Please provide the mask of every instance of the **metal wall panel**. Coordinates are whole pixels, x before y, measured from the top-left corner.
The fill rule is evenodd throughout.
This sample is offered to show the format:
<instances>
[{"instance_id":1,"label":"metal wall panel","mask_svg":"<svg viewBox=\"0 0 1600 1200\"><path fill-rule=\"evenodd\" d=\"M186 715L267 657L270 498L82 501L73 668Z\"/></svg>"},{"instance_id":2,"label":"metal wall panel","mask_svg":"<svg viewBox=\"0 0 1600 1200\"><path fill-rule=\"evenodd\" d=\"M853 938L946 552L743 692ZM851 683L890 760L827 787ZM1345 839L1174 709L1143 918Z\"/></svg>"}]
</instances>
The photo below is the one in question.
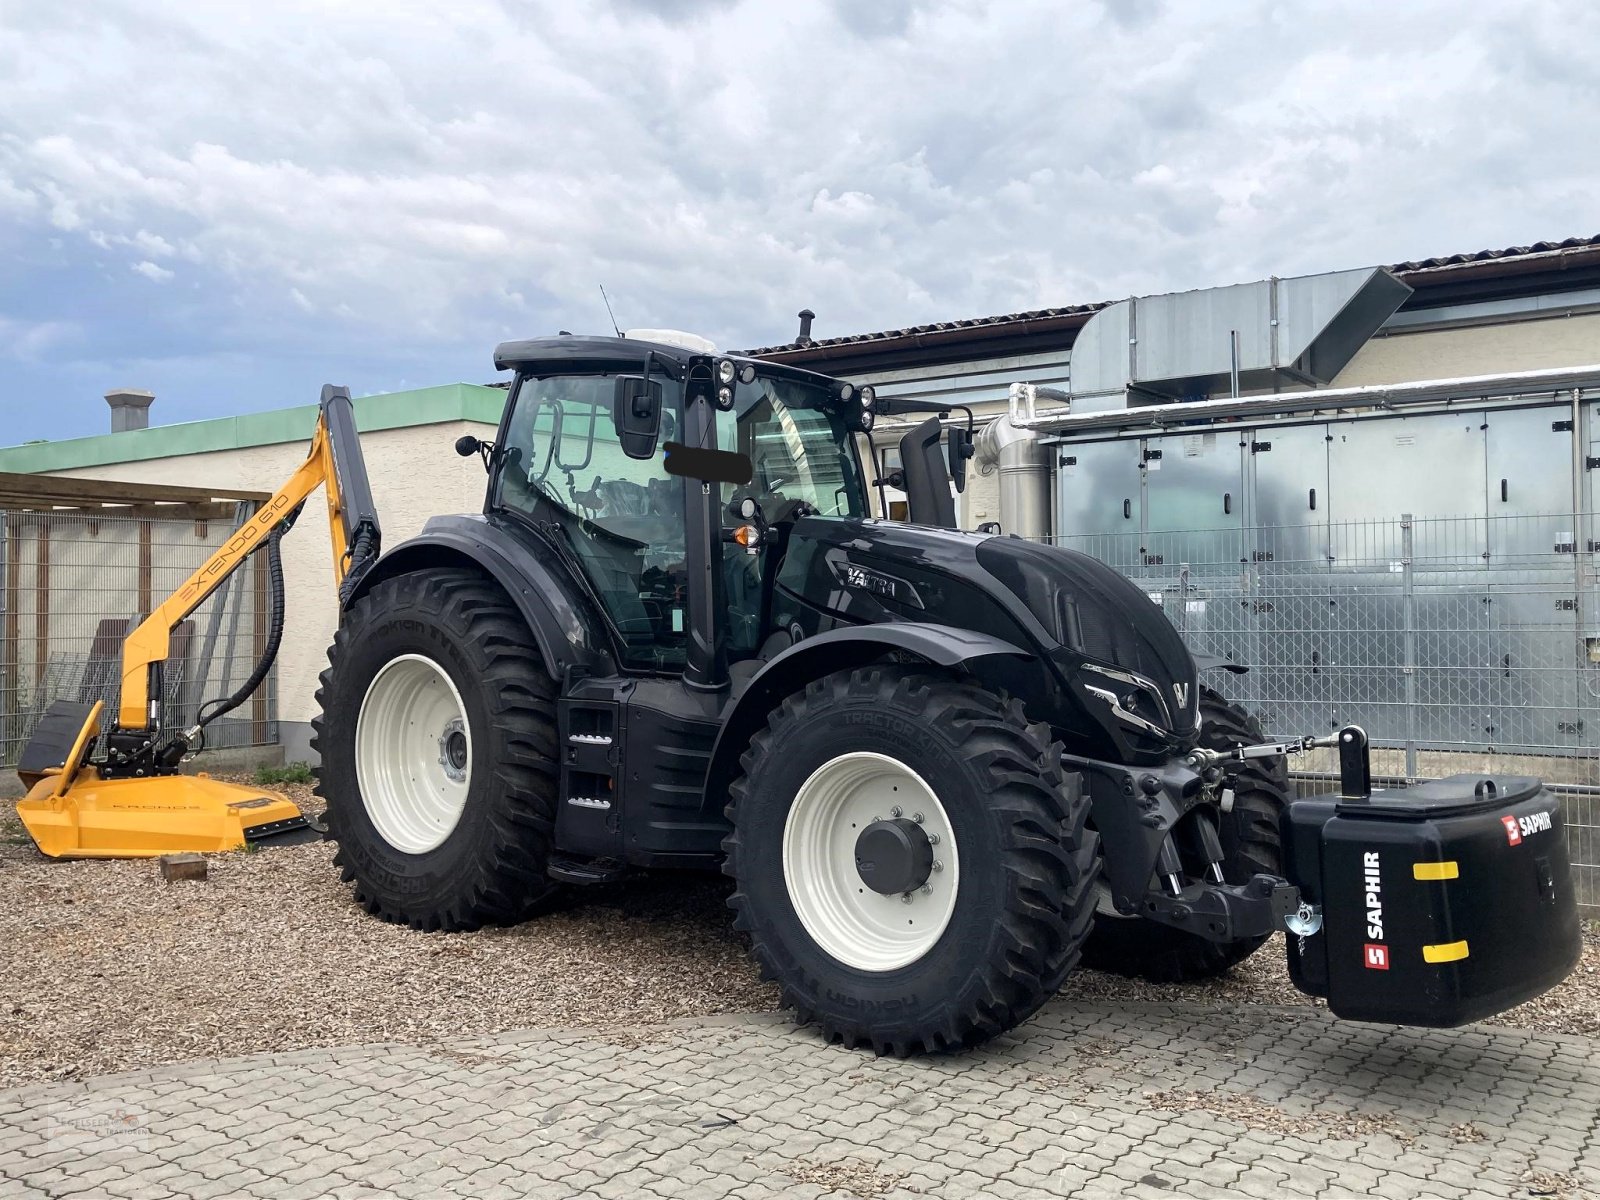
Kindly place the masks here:
<instances>
[{"instance_id":1,"label":"metal wall panel","mask_svg":"<svg viewBox=\"0 0 1600 1200\"><path fill-rule=\"evenodd\" d=\"M1329 495L1328 426L1320 424L1270 427L1247 430L1239 436L1246 454L1250 483L1249 524L1274 529L1271 545L1259 547L1260 561L1274 563L1273 573L1295 570L1323 571L1327 568Z\"/></svg>"},{"instance_id":2,"label":"metal wall panel","mask_svg":"<svg viewBox=\"0 0 1600 1200\"><path fill-rule=\"evenodd\" d=\"M1274 426L1243 431L1239 436L1247 463L1250 537L1244 553L1253 583L1243 611L1254 631L1249 643L1250 685L1272 713L1275 731L1322 731L1331 728L1330 657L1330 600L1328 571L1328 427L1320 425Z\"/></svg>"},{"instance_id":3,"label":"metal wall panel","mask_svg":"<svg viewBox=\"0 0 1600 1200\"><path fill-rule=\"evenodd\" d=\"M1573 510L1571 432L1554 428L1570 420L1570 410L1562 406L1527 409L1499 410L1480 414L1486 437L1486 509L1495 518L1511 516L1553 516L1568 519ZM1499 545L1490 545L1491 559L1526 549L1545 552L1556 539L1540 535L1526 547L1503 541L1505 535L1533 532L1533 526L1500 522L1494 527Z\"/></svg>"},{"instance_id":4,"label":"metal wall panel","mask_svg":"<svg viewBox=\"0 0 1600 1200\"><path fill-rule=\"evenodd\" d=\"M1058 445L1057 521L1054 529L1059 540L1102 558L1127 574L1137 576L1140 571L1140 495L1141 491L1140 446L1136 440Z\"/></svg>"},{"instance_id":5,"label":"metal wall panel","mask_svg":"<svg viewBox=\"0 0 1600 1200\"><path fill-rule=\"evenodd\" d=\"M1478 518L1473 530L1475 554L1487 551L1485 515L1485 439L1479 414L1445 413L1334 423L1329 426L1330 525L1341 528L1330 548L1336 571L1351 556L1392 561L1401 559L1399 531L1392 523L1399 514L1411 513L1420 516ZM1363 536L1349 542L1351 525L1369 521L1381 524L1387 535L1370 545ZM1418 554L1429 555L1430 547L1419 542Z\"/></svg>"}]
</instances>

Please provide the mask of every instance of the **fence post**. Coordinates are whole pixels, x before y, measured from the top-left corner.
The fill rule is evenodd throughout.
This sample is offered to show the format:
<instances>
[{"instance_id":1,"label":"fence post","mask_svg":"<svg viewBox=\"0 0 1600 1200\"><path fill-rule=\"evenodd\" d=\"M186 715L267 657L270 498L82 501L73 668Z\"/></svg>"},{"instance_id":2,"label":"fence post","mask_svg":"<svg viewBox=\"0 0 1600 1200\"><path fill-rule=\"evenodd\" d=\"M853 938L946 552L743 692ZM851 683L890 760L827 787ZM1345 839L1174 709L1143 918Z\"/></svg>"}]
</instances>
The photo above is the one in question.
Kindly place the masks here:
<instances>
[{"instance_id":1,"label":"fence post","mask_svg":"<svg viewBox=\"0 0 1600 1200\"><path fill-rule=\"evenodd\" d=\"M1412 513L1401 516L1402 579L1403 593L1403 654L1402 671L1405 701L1405 763L1406 783L1413 783L1417 777L1417 694L1416 677L1417 657L1415 608L1414 523Z\"/></svg>"},{"instance_id":2,"label":"fence post","mask_svg":"<svg viewBox=\"0 0 1600 1200\"><path fill-rule=\"evenodd\" d=\"M1179 628L1180 634L1187 642L1188 634L1188 615L1189 609L1188 602L1190 571L1190 565L1186 562L1181 563L1178 579L1179 585L1180 624Z\"/></svg>"}]
</instances>

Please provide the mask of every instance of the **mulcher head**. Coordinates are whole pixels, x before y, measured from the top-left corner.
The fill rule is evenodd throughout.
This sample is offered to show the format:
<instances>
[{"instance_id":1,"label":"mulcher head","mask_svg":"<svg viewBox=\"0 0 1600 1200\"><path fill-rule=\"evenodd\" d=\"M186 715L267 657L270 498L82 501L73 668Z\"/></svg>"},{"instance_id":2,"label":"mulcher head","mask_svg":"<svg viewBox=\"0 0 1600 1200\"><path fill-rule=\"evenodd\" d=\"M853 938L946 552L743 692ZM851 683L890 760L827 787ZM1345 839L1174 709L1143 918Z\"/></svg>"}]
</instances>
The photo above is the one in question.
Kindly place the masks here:
<instances>
[{"instance_id":1,"label":"mulcher head","mask_svg":"<svg viewBox=\"0 0 1600 1200\"><path fill-rule=\"evenodd\" d=\"M273 844L312 840L317 836L293 802L273 792L221 782L203 774L105 778L87 761L99 726L102 704L57 701L42 718L20 758L17 771L28 793L17 805L18 816L40 850L47 856L69 858L117 858L150 857L181 851L224 851L270 840Z\"/></svg>"}]
</instances>

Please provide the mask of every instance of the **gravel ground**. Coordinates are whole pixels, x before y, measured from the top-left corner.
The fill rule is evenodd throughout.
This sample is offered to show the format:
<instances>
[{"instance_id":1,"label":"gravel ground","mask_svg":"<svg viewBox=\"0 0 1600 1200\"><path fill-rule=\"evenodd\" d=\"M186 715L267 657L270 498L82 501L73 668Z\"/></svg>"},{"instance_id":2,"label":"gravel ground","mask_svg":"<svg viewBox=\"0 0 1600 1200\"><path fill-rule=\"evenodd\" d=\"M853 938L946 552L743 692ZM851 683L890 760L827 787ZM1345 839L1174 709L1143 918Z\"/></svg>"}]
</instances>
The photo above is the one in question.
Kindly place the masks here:
<instances>
[{"instance_id":1,"label":"gravel ground","mask_svg":"<svg viewBox=\"0 0 1600 1200\"><path fill-rule=\"evenodd\" d=\"M728 889L719 877L663 875L576 893L568 909L516 927L465 934L422 934L373 919L356 907L331 866L331 846L317 844L212 856L207 882L165 885L151 861L54 862L38 855L5 804L0 822L0 1087L81 1077L189 1059L374 1041L424 1042L525 1027L599 1026L628 1041L640 1025L681 1017L774 1009L777 991L758 980L723 903ZM1314 1005L1289 984L1281 946L1267 946L1223 980L1162 988L1083 970L1068 983L1063 998L1193 1001L1204 1004ZM1600 924L1586 925L1584 961L1564 985L1492 1023L1600 1037ZM309 788L281 788L313 812Z\"/></svg>"}]
</instances>

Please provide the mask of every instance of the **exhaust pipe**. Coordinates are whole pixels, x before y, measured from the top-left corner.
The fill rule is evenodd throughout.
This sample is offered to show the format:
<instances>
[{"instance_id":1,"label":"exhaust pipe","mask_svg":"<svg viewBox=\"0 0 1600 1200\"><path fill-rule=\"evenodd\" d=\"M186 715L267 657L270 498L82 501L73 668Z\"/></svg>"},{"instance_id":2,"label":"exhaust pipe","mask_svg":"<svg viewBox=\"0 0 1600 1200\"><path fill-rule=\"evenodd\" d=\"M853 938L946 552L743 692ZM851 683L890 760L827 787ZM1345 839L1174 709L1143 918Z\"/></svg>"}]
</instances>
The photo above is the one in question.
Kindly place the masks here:
<instances>
[{"instance_id":1,"label":"exhaust pipe","mask_svg":"<svg viewBox=\"0 0 1600 1200\"><path fill-rule=\"evenodd\" d=\"M1001 531L1036 541L1051 536L1050 493L1050 453L1035 431L1018 425L1018 416L1033 409L1040 394L1048 391L1031 384L1012 384L1010 391L1011 412L988 423L976 438L974 461L979 474L991 478L998 470Z\"/></svg>"}]
</instances>

